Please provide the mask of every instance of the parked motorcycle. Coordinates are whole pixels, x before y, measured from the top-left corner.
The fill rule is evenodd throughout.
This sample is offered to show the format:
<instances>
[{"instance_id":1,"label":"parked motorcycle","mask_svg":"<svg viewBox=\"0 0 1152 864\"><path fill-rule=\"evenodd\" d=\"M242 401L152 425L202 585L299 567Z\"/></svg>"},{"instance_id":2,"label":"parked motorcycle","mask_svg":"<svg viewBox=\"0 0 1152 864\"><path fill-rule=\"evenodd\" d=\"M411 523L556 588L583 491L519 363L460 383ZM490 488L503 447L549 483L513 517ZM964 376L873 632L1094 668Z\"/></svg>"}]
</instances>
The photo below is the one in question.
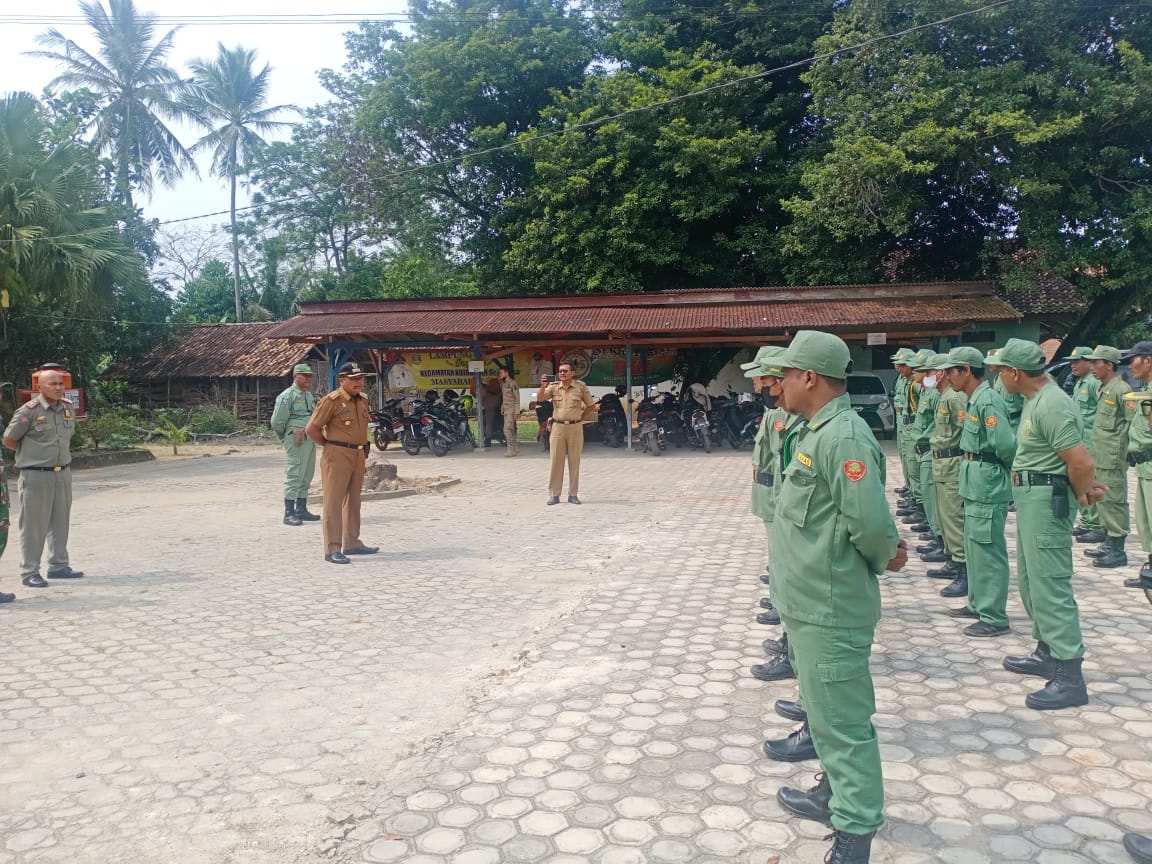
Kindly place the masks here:
<instances>
[{"instance_id":1,"label":"parked motorcycle","mask_svg":"<svg viewBox=\"0 0 1152 864\"><path fill-rule=\"evenodd\" d=\"M701 448L707 453L711 452L712 441L711 422L708 414L711 409L711 398L703 384L694 384L684 390L680 415L683 423L687 443L694 448Z\"/></svg>"},{"instance_id":2,"label":"parked motorcycle","mask_svg":"<svg viewBox=\"0 0 1152 864\"><path fill-rule=\"evenodd\" d=\"M402 406L403 398L396 398L387 401L382 409L369 411L370 416L369 429L378 450L386 451L389 445L399 441L400 437L395 428L395 418L403 416Z\"/></svg>"},{"instance_id":3,"label":"parked motorcycle","mask_svg":"<svg viewBox=\"0 0 1152 864\"><path fill-rule=\"evenodd\" d=\"M603 440L606 445L617 448L623 445L626 432L627 416L620 397L616 392L602 396L599 402L598 427Z\"/></svg>"},{"instance_id":4,"label":"parked motorcycle","mask_svg":"<svg viewBox=\"0 0 1152 864\"><path fill-rule=\"evenodd\" d=\"M716 440L726 439L733 450L740 450L746 442L753 445L758 429L761 412L756 404L754 395L750 393L737 393L729 387L727 396L715 397L711 398L712 408L709 414L711 435Z\"/></svg>"},{"instance_id":5,"label":"parked motorcycle","mask_svg":"<svg viewBox=\"0 0 1152 864\"><path fill-rule=\"evenodd\" d=\"M550 447L550 436L553 419L553 405L551 401L543 401L535 404L535 410L538 421L538 431L537 440L541 445L544 452L548 452Z\"/></svg>"},{"instance_id":6,"label":"parked motorcycle","mask_svg":"<svg viewBox=\"0 0 1152 864\"><path fill-rule=\"evenodd\" d=\"M417 399L409 403L407 412L393 417L393 431L405 452L413 456L418 455L423 447L429 446L427 434L429 429L423 422L425 415L426 401Z\"/></svg>"},{"instance_id":7,"label":"parked motorcycle","mask_svg":"<svg viewBox=\"0 0 1152 864\"><path fill-rule=\"evenodd\" d=\"M443 421L451 431L452 440L450 446L468 445L472 450L477 447L476 437L472 430L467 410L454 390L446 390L442 398L431 410L431 414Z\"/></svg>"},{"instance_id":8,"label":"parked motorcycle","mask_svg":"<svg viewBox=\"0 0 1152 864\"><path fill-rule=\"evenodd\" d=\"M678 448L685 446L687 442L687 433L681 413L681 406L675 392L659 392L652 395L658 408L659 414L658 424L664 431L666 440Z\"/></svg>"},{"instance_id":9,"label":"parked motorcycle","mask_svg":"<svg viewBox=\"0 0 1152 864\"><path fill-rule=\"evenodd\" d=\"M657 403L658 396L654 394L643 399L639 404L637 410L637 416L639 424L639 436L643 451L649 453L657 457L667 446L665 431L660 424L661 409Z\"/></svg>"}]
</instances>

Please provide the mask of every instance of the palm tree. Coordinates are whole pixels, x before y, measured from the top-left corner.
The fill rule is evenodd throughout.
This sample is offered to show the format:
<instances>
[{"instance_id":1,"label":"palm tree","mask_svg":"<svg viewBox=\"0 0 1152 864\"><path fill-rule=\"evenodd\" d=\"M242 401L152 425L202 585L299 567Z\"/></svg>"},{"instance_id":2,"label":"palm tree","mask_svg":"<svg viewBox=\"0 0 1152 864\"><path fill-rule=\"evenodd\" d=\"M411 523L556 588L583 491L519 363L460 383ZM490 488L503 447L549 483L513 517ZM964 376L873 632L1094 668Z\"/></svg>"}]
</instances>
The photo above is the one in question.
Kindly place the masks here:
<instances>
[{"instance_id":1,"label":"palm tree","mask_svg":"<svg viewBox=\"0 0 1152 864\"><path fill-rule=\"evenodd\" d=\"M117 193L131 207L133 183L148 195L152 192L154 171L164 185L171 186L186 171L197 172L194 160L165 122L192 117L186 102L187 82L165 62L178 27L156 40L156 16L138 12L132 0L108 0L108 12L99 0L82 0L80 7L100 46L93 54L52 28L37 38L48 49L31 55L53 60L65 70L48 85L83 88L96 93L101 106L87 124L99 153L110 155L115 168Z\"/></svg>"},{"instance_id":2,"label":"palm tree","mask_svg":"<svg viewBox=\"0 0 1152 864\"><path fill-rule=\"evenodd\" d=\"M189 63L193 76L193 108L199 123L210 131L193 146L192 151L212 150L211 172L216 176L228 178L230 185L230 209L232 241L234 290L237 322L242 320L240 281L239 238L236 223L237 177L247 169L255 152L267 144L262 136L292 125L273 119L278 113L297 110L291 105L266 106L271 68L266 63L259 73L255 72L256 52L239 46L229 50L219 43L215 59L197 59Z\"/></svg>"},{"instance_id":3,"label":"palm tree","mask_svg":"<svg viewBox=\"0 0 1152 864\"><path fill-rule=\"evenodd\" d=\"M14 93L0 100L0 291L8 294L13 305L26 299L44 306L70 310L99 308L115 291L147 283L142 261L124 240L114 220L105 211L94 206L103 192L96 164L91 156L69 143L53 146L45 144L45 124L38 101L28 93Z\"/></svg>"}]
</instances>

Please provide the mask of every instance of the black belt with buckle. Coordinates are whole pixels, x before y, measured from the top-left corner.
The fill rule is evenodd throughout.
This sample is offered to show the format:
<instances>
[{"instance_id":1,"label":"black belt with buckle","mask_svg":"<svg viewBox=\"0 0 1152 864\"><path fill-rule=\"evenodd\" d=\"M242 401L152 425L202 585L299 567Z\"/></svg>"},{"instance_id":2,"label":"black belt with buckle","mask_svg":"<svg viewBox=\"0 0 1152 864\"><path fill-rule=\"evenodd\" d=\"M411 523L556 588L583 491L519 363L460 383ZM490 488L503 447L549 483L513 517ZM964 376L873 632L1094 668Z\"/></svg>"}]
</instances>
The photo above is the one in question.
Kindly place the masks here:
<instances>
[{"instance_id":1,"label":"black belt with buckle","mask_svg":"<svg viewBox=\"0 0 1152 864\"><path fill-rule=\"evenodd\" d=\"M581 420L564 420L554 419L552 422L565 425L571 425L578 424L584 422Z\"/></svg>"},{"instance_id":2,"label":"black belt with buckle","mask_svg":"<svg viewBox=\"0 0 1152 864\"><path fill-rule=\"evenodd\" d=\"M918 455L922 455L930 451L930 445L917 443L914 446L915 453Z\"/></svg>"},{"instance_id":3,"label":"black belt with buckle","mask_svg":"<svg viewBox=\"0 0 1152 864\"><path fill-rule=\"evenodd\" d=\"M1001 464L999 459L992 453L984 453L986 452L974 453L965 451L964 454L965 460L983 462L993 464Z\"/></svg>"},{"instance_id":4,"label":"black belt with buckle","mask_svg":"<svg viewBox=\"0 0 1152 864\"><path fill-rule=\"evenodd\" d=\"M912 425L915 421L915 415L904 415L902 418L904 425Z\"/></svg>"},{"instance_id":5,"label":"black belt with buckle","mask_svg":"<svg viewBox=\"0 0 1152 864\"><path fill-rule=\"evenodd\" d=\"M957 447L940 450L932 451L932 457L936 459L942 459L956 457L963 455L964 451Z\"/></svg>"},{"instance_id":6,"label":"black belt with buckle","mask_svg":"<svg viewBox=\"0 0 1152 864\"><path fill-rule=\"evenodd\" d=\"M364 445L362 444L359 445L351 443L337 441L329 439L326 439L326 445L333 445L349 449L362 449Z\"/></svg>"},{"instance_id":7,"label":"black belt with buckle","mask_svg":"<svg viewBox=\"0 0 1152 864\"><path fill-rule=\"evenodd\" d=\"M1063 475L1039 473L1026 471L1022 472L1012 471L1012 481L1014 486L1059 486L1067 482L1067 477Z\"/></svg>"},{"instance_id":8,"label":"black belt with buckle","mask_svg":"<svg viewBox=\"0 0 1152 864\"><path fill-rule=\"evenodd\" d=\"M774 474L766 472L755 471L754 475L754 479L757 484L769 487L774 486Z\"/></svg>"},{"instance_id":9,"label":"black belt with buckle","mask_svg":"<svg viewBox=\"0 0 1152 864\"><path fill-rule=\"evenodd\" d=\"M55 472L59 472L69 468L68 464L61 466L50 466L46 467L34 466L27 466L17 469L23 471L34 471Z\"/></svg>"},{"instance_id":10,"label":"black belt with buckle","mask_svg":"<svg viewBox=\"0 0 1152 864\"><path fill-rule=\"evenodd\" d=\"M1131 453L1127 454L1127 464L1132 467L1149 462L1152 462L1152 450L1139 453Z\"/></svg>"}]
</instances>

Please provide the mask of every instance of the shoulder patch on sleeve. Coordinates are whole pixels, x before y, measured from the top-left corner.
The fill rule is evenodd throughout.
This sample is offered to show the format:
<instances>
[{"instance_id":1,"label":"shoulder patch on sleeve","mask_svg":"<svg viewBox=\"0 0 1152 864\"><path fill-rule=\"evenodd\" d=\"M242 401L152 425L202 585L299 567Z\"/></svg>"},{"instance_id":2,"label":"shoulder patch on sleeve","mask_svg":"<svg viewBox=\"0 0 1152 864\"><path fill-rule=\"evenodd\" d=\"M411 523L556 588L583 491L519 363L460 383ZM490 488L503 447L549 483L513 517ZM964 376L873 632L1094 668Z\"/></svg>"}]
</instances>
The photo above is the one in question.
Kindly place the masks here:
<instances>
[{"instance_id":1,"label":"shoulder patch on sleeve","mask_svg":"<svg viewBox=\"0 0 1152 864\"><path fill-rule=\"evenodd\" d=\"M861 460L848 460L843 463L843 471L850 481L856 482L863 478L867 472L867 466Z\"/></svg>"},{"instance_id":2,"label":"shoulder patch on sleeve","mask_svg":"<svg viewBox=\"0 0 1152 864\"><path fill-rule=\"evenodd\" d=\"M985 418L985 425L990 428L995 426L999 420L994 414Z\"/></svg>"},{"instance_id":3,"label":"shoulder patch on sleeve","mask_svg":"<svg viewBox=\"0 0 1152 864\"><path fill-rule=\"evenodd\" d=\"M773 428L778 432L783 431L785 427L785 424L783 420L778 419L773 422Z\"/></svg>"}]
</instances>

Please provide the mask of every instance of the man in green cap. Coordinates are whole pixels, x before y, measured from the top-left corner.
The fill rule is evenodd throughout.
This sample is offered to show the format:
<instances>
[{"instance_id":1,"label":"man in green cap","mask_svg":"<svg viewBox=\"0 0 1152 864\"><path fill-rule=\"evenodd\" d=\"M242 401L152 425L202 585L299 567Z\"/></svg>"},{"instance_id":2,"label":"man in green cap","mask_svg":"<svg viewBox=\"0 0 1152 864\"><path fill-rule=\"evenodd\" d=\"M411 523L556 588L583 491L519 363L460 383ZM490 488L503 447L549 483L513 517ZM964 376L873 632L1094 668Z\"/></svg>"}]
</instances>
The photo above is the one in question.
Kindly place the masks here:
<instances>
[{"instance_id":1,"label":"man in green cap","mask_svg":"<svg viewBox=\"0 0 1152 864\"><path fill-rule=\"evenodd\" d=\"M1101 385L1099 380L1092 374L1091 347L1079 346L1074 348L1068 359L1071 373L1071 389L1070 394L1080 413L1083 424L1085 443L1090 445ZM1080 512L1080 526L1073 531L1075 537L1089 543L1103 543L1106 537L1097 512L1097 507L1094 505Z\"/></svg>"},{"instance_id":2,"label":"man in green cap","mask_svg":"<svg viewBox=\"0 0 1152 864\"><path fill-rule=\"evenodd\" d=\"M940 395L930 442L938 524L948 559L942 571L952 575L953 581L939 593L944 597L965 597L968 593L968 579L964 538L964 519L963 500L958 492L962 457L960 439L964 424L968 397L966 393L951 387L948 374L951 363L949 354L936 354L929 368L939 379Z\"/></svg>"},{"instance_id":3,"label":"man in green cap","mask_svg":"<svg viewBox=\"0 0 1152 864\"><path fill-rule=\"evenodd\" d=\"M921 497L919 478L919 465L913 447L912 426L914 422L921 392L921 388L913 373L912 363L921 353L910 349L903 349L894 356L902 356L903 360L895 366L901 377L897 380L895 400L900 406L896 411L896 423L898 430L898 445L907 491L899 503L897 515L903 517L912 515L918 510Z\"/></svg>"},{"instance_id":4,"label":"man in green cap","mask_svg":"<svg viewBox=\"0 0 1152 864\"><path fill-rule=\"evenodd\" d=\"M932 472L931 437L933 432L943 379L929 368L937 356L935 352L924 350L912 361L914 373L922 389L912 430L913 445L919 468L921 500L924 517L923 522L909 524L909 518L905 518L904 522L911 525L911 530L930 533L936 540L938 548L921 554L921 560L930 563L940 563L949 561L944 548L938 517L934 476ZM949 573L943 575L950 579L954 577Z\"/></svg>"},{"instance_id":5,"label":"man in green cap","mask_svg":"<svg viewBox=\"0 0 1152 864\"><path fill-rule=\"evenodd\" d=\"M807 792L784 787L776 795L785 810L833 825L834 843L826 860L840 864L867 864L874 834L883 822L883 783L877 738L871 719L876 706L869 662L875 627L881 613L877 574L902 568L908 557L888 510L885 494L885 458L870 429L852 408L845 381L850 364L849 348L838 336L816 331L799 331L777 365L783 367L782 389L788 406L805 419L783 444L783 477L777 497L772 578L776 604L794 649L794 658L812 737L824 773L817 786Z\"/></svg>"},{"instance_id":6,"label":"man in green cap","mask_svg":"<svg viewBox=\"0 0 1152 864\"><path fill-rule=\"evenodd\" d=\"M298 363L293 368L293 384L277 396L270 424L273 431L284 447L286 455L285 481L283 489L284 501L284 525L299 526L304 521L319 521L321 517L307 511L307 498L314 475L316 459L316 446L304 431L317 401L311 391L314 370L306 363Z\"/></svg>"},{"instance_id":7,"label":"man in green cap","mask_svg":"<svg viewBox=\"0 0 1152 864\"><path fill-rule=\"evenodd\" d=\"M986 362L989 372L993 374L992 387L1003 399L1009 410L1009 418L1013 431L1017 431L1019 426L1024 402L1024 398L1020 394L1009 392L1004 386L1000 379L998 371L994 363ZM988 352L989 360L997 356L1000 349L994 348Z\"/></svg>"},{"instance_id":8,"label":"man in green cap","mask_svg":"<svg viewBox=\"0 0 1152 864\"><path fill-rule=\"evenodd\" d=\"M1105 538L1100 546L1085 551L1086 556L1094 559L1093 567L1109 569L1128 565L1124 542L1130 530L1130 518L1127 481L1128 419L1124 410L1124 398L1130 389L1117 370L1122 356L1118 348L1099 344L1089 356L1095 376L1101 383L1093 431L1088 449L1095 465L1097 481L1109 489L1096 508ZM1078 542L1086 542L1091 535L1085 534L1078 538Z\"/></svg>"},{"instance_id":9,"label":"man in green cap","mask_svg":"<svg viewBox=\"0 0 1152 864\"><path fill-rule=\"evenodd\" d=\"M1104 496L1105 488L1094 480L1094 464L1083 442L1079 413L1072 401L1045 372L1045 356L1037 343L1011 338L995 357L986 358L986 364L1000 367L1000 379L1009 392L1025 396L1012 472L1013 492L1017 515L1018 577L1021 600L1031 619L1037 647L1030 657L1006 656L1003 668L1019 674L1040 676L1048 681L1044 688L1027 696L1024 704L1039 711L1084 705L1089 700L1081 669L1084 652L1078 609L1072 586L1071 532L1074 502L1085 507Z\"/></svg>"},{"instance_id":10,"label":"man in green cap","mask_svg":"<svg viewBox=\"0 0 1152 864\"><path fill-rule=\"evenodd\" d=\"M1009 585L1009 567L1005 531L1008 508L1012 495L1010 469L1016 450L1016 439L1008 419L1008 410L1002 399L985 380L984 358L976 348L958 346L948 353L950 387L966 394L968 398L959 445L963 453L958 488L963 501L964 538L968 578L968 599L966 604L948 612L952 617L978 619L963 630L967 636L992 637L1007 634L1009 629L1006 607Z\"/></svg>"},{"instance_id":11,"label":"man in green cap","mask_svg":"<svg viewBox=\"0 0 1152 864\"><path fill-rule=\"evenodd\" d=\"M890 358L898 375L893 391L893 405L895 416L896 440L904 485L894 490L902 497L911 498L910 469L906 449L904 418L909 397L909 386L913 380L911 368L907 362L916 352L912 348L900 348Z\"/></svg>"},{"instance_id":12,"label":"man in green cap","mask_svg":"<svg viewBox=\"0 0 1152 864\"><path fill-rule=\"evenodd\" d=\"M1125 587L1144 588L1147 595L1152 601L1152 393L1146 389L1152 380L1152 341L1139 341L1127 354L1133 376L1144 384L1145 390L1129 392L1124 396L1124 410L1129 422L1127 464L1135 469L1137 485L1135 511L1137 529L1143 550L1148 559L1141 567L1138 577L1124 581ZM1147 849L1152 855L1152 842Z\"/></svg>"}]
</instances>

